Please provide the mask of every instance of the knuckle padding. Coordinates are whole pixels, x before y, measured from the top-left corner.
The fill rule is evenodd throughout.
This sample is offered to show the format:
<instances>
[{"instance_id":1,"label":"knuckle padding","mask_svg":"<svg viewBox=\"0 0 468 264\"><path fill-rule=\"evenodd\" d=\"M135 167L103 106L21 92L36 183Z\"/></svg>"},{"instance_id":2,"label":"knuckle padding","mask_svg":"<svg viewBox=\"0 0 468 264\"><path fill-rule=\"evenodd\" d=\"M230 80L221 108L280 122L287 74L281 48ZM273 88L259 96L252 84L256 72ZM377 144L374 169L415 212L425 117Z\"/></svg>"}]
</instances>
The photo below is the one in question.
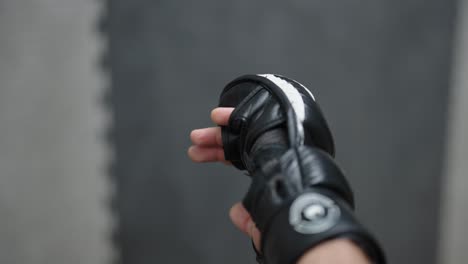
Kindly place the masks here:
<instances>
[{"instance_id":1,"label":"knuckle padding","mask_svg":"<svg viewBox=\"0 0 468 264\"><path fill-rule=\"evenodd\" d=\"M266 131L282 124L286 121L285 120L279 105L272 100L270 100L271 96L269 92L261 87L257 87L240 102L233 111L229 119L227 126L222 126L222 137L225 159L232 162L236 167L242 170L246 169L247 165L243 163L241 156L244 148L244 144L248 146L247 151L249 151L256 139ZM259 129L247 131L243 128L248 126L247 122L257 122L256 126ZM271 115L272 117L266 118L262 115ZM255 114L257 118L251 118Z\"/></svg>"}]
</instances>

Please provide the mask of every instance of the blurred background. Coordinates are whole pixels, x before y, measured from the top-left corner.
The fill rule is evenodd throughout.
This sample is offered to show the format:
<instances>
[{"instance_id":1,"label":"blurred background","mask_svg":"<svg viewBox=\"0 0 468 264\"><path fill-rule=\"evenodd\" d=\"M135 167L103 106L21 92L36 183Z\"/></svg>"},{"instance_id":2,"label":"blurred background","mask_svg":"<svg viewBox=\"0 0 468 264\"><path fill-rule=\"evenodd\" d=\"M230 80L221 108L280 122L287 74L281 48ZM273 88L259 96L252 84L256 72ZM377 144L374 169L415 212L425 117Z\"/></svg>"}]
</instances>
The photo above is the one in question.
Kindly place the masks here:
<instances>
[{"instance_id":1,"label":"blurred background","mask_svg":"<svg viewBox=\"0 0 468 264\"><path fill-rule=\"evenodd\" d=\"M219 164L192 164L186 156L190 130L211 125L209 113L216 105L220 91L227 82L244 73L278 73L300 81L312 91L321 105L336 139L338 161L348 176L357 198L357 214L382 243L391 263L460 264L468 260L468 175L468 2L461 0L308 1L304 0L236 1L112 0L0 0L0 262L29 264L88 263L255 263L249 240L231 225L228 216L229 207L243 197L250 180L241 173Z\"/></svg>"}]
</instances>

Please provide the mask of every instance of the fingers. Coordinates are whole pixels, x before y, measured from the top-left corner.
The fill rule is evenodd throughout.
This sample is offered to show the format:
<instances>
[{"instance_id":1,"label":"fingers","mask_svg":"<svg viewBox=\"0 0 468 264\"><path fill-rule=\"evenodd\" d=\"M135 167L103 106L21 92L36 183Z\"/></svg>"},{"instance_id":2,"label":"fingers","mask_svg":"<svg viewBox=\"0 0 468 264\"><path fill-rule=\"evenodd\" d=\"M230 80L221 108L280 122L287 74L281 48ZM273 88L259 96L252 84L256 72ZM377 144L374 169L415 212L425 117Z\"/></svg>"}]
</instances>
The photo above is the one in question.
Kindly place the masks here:
<instances>
[{"instance_id":1,"label":"fingers","mask_svg":"<svg viewBox=\"0 0 468 264\"><path fill-rule=\"evenodd\" d=\"M211 127L209 128L197 129L192 131L190 135L191 140L194 145L188 149L188 154L191 159L196 162L212 162L217 161L226 162L224 156L224 152L222 146L221 133L221 129L218 127Z\"/></svg>"},{"instance_id":2,"label":"fingers","mask_svg":"<svg viewBox=\"0 0 468 264\"><path fill-rule=\"evenodd\" d=\"M223 107L219 107L214 109L213 109L211 113L211 118L214 123L218 125L224 126L228 124L229 118L234 108Z\"/></svg>"},{"instance_id":3,"label":"fingers","mask_svg":"<svg viewBox=\"0 0 468 264\"><path fill-rule=\"evenodd\" d=\"M192 131L190 135L191 140L194 145L196 145L206 147L217 147L215 146L222 147L221 128L219 127L211 127L209 128L197 129Z\"/></svg>"},{"instance_id":4,"label":"fingers","mask_svg":"<svg viewBox=\"0 0 468 264\"><path fill-rule=\"evenodd\" d=\"M261 249L260 248L260 239L261 235L259 231L256 227L250 215L241 203L235 203L230 210L229 214L232 222L238 229L247 235L252 239L257 250Z\"/></svg>"},{"instance_id":5,"label":"fingers","mask_svg":"<svg viewBox=\"0 0 468 264\"><path fill-rule=\"evenodd\" d=\"M223 149L220 147L208 147L196 146L197 145L189 147L188 152L188 156L195 162L213 162L218 161L225 162L224 153Z\"/></svg>"},{"instance_id":6,"label":"fingers","mask_svg":"<svg viewBox=\"0 0 468 264\"><path fill-rule=\"evenodd\" d=\"M227 165L231 165L231 162L225 160L224 151L222 147L221 130L218 128L213 127L211 128L198 129L191 132L190 136L192 141L194 145L189 148L187 152L192 161L197 162L222 162Z\"/></svg>"},{"instance_id":7,"label":"fingers","mask_svg":"<svg viewBox=\"0 0 468 264\"><path fill-rule=\"evenodd\" d=\"M211 127L209 128L197 129L192 131L190 135L191 140L193 144L188 150L188 155L193 161L198 162L212 162L219 161L229 165L231 163L225 160L224 153L222 146L222 142L221 127ZM215 108L211 113L211 118L216 124L221 125L227 125L230 116L234 108Z\"/></svg>"}]
</instances>

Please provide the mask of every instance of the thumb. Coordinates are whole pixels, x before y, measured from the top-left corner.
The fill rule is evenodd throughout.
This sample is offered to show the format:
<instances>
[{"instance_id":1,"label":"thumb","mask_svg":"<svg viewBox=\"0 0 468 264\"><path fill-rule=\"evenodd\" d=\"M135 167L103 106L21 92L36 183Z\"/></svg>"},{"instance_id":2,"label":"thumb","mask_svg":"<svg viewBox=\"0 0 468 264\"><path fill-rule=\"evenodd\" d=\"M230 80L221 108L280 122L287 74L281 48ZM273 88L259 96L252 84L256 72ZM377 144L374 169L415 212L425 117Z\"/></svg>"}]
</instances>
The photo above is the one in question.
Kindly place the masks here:
<instances>
[{"instance_id":1,"label":"thumb","mask_svg":"<svg viewBox=\"0 0 468 264\"><path fill-rule=\"evenodd\" d=\"M251 238L258 252L260 249L260 241L261 235L260 231L256 227L256 226L247 210L245 208L241 203L236 203L231 208L229 213L231 220L236 227Z\"/></svg>"}]
</instances>

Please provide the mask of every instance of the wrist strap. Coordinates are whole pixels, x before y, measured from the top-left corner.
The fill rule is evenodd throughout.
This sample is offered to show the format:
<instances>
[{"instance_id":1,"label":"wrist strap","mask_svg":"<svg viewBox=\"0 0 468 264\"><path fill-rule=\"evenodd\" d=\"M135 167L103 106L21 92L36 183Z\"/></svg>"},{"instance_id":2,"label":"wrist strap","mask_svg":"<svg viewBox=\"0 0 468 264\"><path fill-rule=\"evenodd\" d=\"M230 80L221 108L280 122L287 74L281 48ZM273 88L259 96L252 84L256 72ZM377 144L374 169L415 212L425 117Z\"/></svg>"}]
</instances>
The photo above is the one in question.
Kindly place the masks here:
<instances>
[{"instance_id":1,"label":"wrist strap","mask_svg":"<svg viewBox=\"0 0 468 264\"><path fill-rule=\"evenodd\" d=\"M261 250L264 255L264 264L295 264L304 253L318 245L326 241L339 238L348 238L356 244L369 258L374 264L386 264L383 252L377 242L369 232L357 221L351 208L342 200L331 192L315 188L302 193L291 202L282 208L274 217L263 234Z\"/></svg>"}]
</instances>

